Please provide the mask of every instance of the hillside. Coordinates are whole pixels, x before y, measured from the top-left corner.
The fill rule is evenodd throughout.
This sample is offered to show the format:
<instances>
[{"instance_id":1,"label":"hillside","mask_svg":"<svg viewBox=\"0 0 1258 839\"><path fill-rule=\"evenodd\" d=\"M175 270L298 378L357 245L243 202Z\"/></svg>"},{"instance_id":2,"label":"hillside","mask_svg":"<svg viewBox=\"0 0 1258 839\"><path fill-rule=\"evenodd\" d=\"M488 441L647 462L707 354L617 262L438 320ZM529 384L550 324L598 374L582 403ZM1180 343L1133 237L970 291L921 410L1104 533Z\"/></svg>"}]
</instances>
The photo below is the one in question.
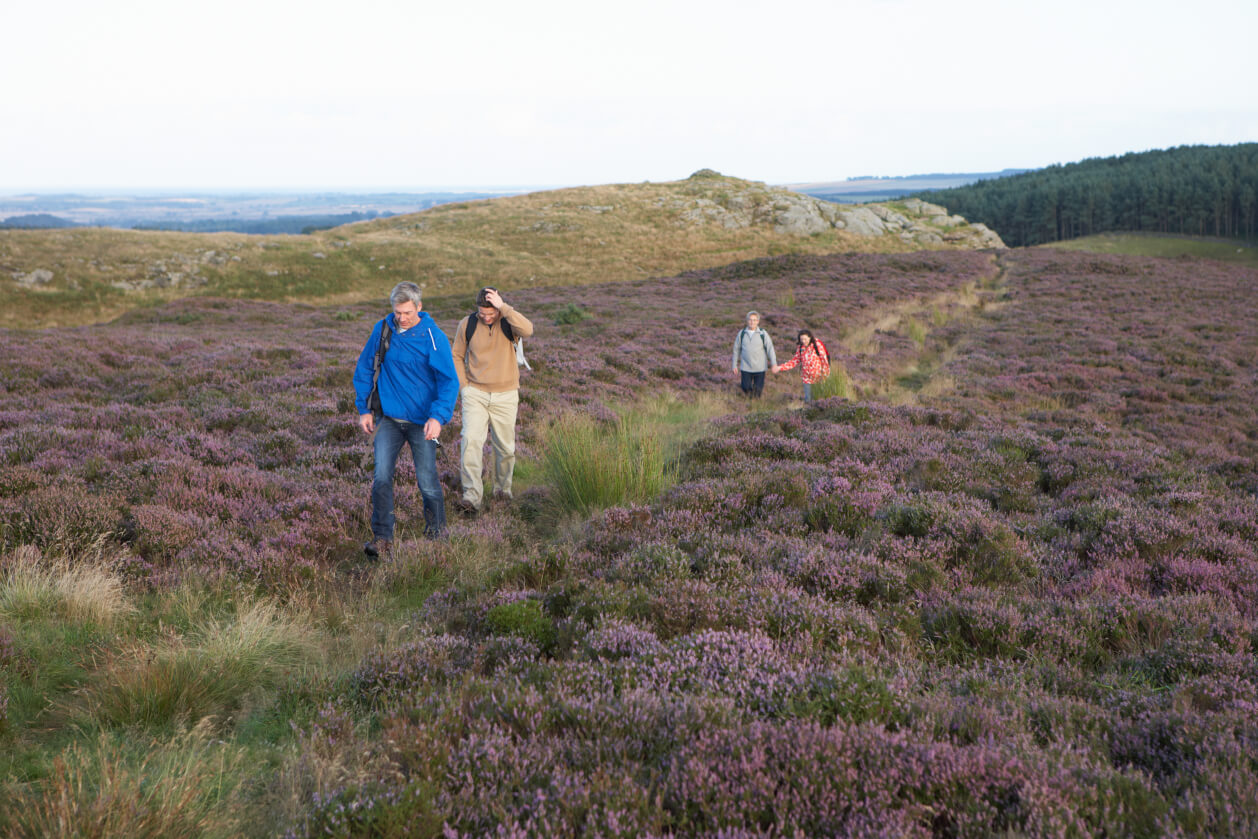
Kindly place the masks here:
<instances>
[{"instance_id":1,"label":"hillside","mask_svg":"<svg viewBox=\"0 0 1258 839\"><path fill-rule=\"evenodd\" d=\"M85 328L0 335L0 835L213 836L1024 837L1248 837L1258 835L1258 418L1258 285L1253 268L1225 263L1042 250L775 256L653 280L519 290L511 300L538 325L522 387L518 498L475 519L453 517L447 540L425 541L407 457L398 468L398 546L391 562L363 562L371 447L354 425L349 367L380 308L377 302L329 308L218 299L176 301ZM801 405L798 372L772 376L760 404L736 401L728 361L733 331L754 305L782 352L802 325L825 339L856 393ZM654 464L665 488L587 508L564 501L554 453L575 427L638 449L594 448L584 463L603 475L678 426L686 437ZM458 481L456 414L438 462L449 500ZM438 297L432 313L447 330L466 307Z\"/></svg>"},{"instance_id":2,"label":"hillside","mask_svg":"<svg viewBox=\"0 0 1258 839\"><path fill-rule=\"evenodd\" d=\"M1157 234L1125 233L1105 233L1047 244L1043 247L1064 250L1076 250L1096 253L1135 256L1192 259L1206 259L1236 263L1258 269L1258 244L1212 237L1192 237Z\"/></svg>"},{"instance_id":3,"label":"hillside","mask_svg":"<svg viewBox=\"0 0 1258 839\"><path fill-rule=\"evenodd\" d=\"M918 193L918 198L945 204L953 211L998 230L1009 246L1030 246L1107 232L1136 232L1225 237L1246 240L1258 239L1258 142L1225 146L1190 146L1086 160L959 187Z\"/></svg>"},{"instance_id":4,"label":"hillside","mask_svg":"<svg viewBox=\"0 0 1258 839\"><path fill-rule=\"evenodd\" d=\"M873 252L1004 247L995 233L920 201L847 209L807 196L705 171L679 182L585 187L440 206L422 212L342 227L308 236L250 236L81 229L57 231L0 230L0 326L27 328L100 322L139 306L189 296L216 296L263 300L338 303L380 299L394 283L406 279L420 282L430 294L466 294L488 283L513 288L615 282L661 276L783 253Z\"/></svg>"}]
</instances>

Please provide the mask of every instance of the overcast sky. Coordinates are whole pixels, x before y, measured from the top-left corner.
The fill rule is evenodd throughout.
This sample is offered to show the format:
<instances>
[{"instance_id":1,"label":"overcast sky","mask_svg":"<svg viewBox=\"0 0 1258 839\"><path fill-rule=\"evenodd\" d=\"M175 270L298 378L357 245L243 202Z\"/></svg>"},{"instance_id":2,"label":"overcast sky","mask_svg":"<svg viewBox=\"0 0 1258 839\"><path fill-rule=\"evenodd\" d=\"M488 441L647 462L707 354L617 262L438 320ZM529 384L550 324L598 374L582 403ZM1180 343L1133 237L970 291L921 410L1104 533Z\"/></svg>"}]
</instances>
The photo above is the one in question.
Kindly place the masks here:
<instances>
[{"instance_id":1,"label":"overcast sky","mask_svg":"<svg viewBox=\"0 0 1258 839\"><path fill-rule=\"evenodd\" d=\"M1115 0L941 2L937 0L642 0L616 4L584 0L357 0L214 0L66 0L56 3L5 1L0 46L0 190L205 188L372 189L567 185L675 180L702 168L769 183L839 180L847 177L1028 168L1185 144L1228 144L1258 140L1258 96L1252 59L1258 14L1255 0Z\"/></svg>"}]
</instances>

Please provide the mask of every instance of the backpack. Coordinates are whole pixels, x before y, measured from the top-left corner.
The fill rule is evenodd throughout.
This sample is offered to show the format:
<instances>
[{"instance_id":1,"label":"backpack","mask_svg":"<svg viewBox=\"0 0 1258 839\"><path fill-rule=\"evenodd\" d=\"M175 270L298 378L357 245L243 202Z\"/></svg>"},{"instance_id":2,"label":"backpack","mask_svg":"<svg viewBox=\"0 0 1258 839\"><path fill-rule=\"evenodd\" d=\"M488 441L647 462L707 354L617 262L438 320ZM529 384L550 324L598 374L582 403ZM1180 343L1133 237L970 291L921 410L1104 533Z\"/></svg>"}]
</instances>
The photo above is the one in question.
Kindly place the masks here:
<instances>
[{"instance_id":1,"label":"backpack","mask_svg":"<svg viewBox=\"0 0 1258 839\"><path fill-rule=\"evenodd\" d=\"M529 370L533 369L524 355L522 338L517 339L511 326L505 319L500 317L499 321L504 335L514 346L517 364ZM471 339L480 320L476 311L468 315L468 321L465 330L465 341L470 345Z\"/></svg>"},{"instance_id":2,"label":"backpack","mask_svg":"<svg viewBox=\"0 0 1258 839\"><path fill-rule=\"evenodd\" d=\"M762 329L758 329L766 357L767 358L769 354L767 339L767 333ZM736 355L741 356L741 344L747 330L745 326L738 334L737 342Z\"/></svg>"},{"instance_id":3,"label":"backpack","mask_svg":"<svg viewBox=\"0 0 1258 839\"><path fill-rule=\"evenodd\" d=\"M824 353L827 367L831 364L831 357L826 345L814 336L813 339L813 344L820 345L821 349Z\"/></svg>"},{"instance_id":4,"label":"backpack","mask_svg":"<svg viewBox=\"0 0 1258 839\"><path fill-rule=\"evenodd\" d=\"M821 353L817 353L818 356L822 356L824 359L825 376L828 377L831 370L831 357L826 345L814 336L813 341L814 346L819 345L822 351Z\"/></svg>"},{"instance_id":5,"label":"backpack","mask_svg":"<svg viewBox=\"0 0 1258 839\"><path fill-rule=\"evenodd\" d=\"M367 400L367 407L378 422L382 414L382 408L378 390L378 384L383 358L389 347L392 335L392 331L387 322L387 316L381 322L381 333L374 359L373 366L372 388Z\"/></svg>"}]
</instances>

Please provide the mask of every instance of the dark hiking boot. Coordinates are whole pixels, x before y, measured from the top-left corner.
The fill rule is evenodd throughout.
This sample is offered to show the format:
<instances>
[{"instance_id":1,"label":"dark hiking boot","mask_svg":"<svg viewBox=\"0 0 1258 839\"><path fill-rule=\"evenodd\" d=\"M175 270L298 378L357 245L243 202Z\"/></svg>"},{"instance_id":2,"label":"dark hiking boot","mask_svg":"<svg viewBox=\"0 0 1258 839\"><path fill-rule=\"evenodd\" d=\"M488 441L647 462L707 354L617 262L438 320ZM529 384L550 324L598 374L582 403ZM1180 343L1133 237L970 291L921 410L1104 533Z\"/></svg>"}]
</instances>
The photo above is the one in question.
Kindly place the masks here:
<instances>
[{"instance_id":1,"label":"dark hiking boot","mask_svg":"<svg viewBox=\"0 0 1258 839\"><path fill-rule=\"evenodd\" d=\"M469 518L475 518L480 515L481 509L477 507L464 498L460 497L454 501L455 509L462 515Z\"/></svg>"},{"instance_id":2,"label":"dark hiking boot","mask_svg":"<svg viewBox=\"0 0 1258 839\"><path fill-rule=\"evenodd\" d=\"M391 540L378 538L374 538L369 542L365 543L363 550L368 557L375 558L386 558L390 556L392 544Z\"/></svg>"}]
</instances>

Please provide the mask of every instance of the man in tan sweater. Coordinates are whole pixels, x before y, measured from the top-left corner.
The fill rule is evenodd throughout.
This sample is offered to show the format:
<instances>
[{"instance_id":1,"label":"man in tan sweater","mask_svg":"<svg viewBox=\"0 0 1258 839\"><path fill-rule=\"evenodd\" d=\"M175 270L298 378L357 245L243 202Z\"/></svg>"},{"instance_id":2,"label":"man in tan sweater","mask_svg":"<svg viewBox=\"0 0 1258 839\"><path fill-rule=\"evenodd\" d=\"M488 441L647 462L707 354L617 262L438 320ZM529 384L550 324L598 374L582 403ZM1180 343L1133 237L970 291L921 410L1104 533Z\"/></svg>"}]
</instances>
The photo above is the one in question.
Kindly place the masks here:
<instances>
[{"instance_id":1,"label":"man in tan sweater","mask_svg":"<svg viewBox=\"0 0 1258 839\"><path fill-rule=\"evenodd\" d=\"M515 460L515 432L519 395L519 371L514 341L533 335L532 323L504 301L496 288L483 288L476 297L477 311L460 321L456 328L452 350L456 371L460 380L462 407L461 474L463 493L460 506L470 512L480 512L485 505L482 478L484 444L488 433L494 454L494 493L497 498L510 499L512 495L512 478Z\"/></svg>"}]
</instances>

